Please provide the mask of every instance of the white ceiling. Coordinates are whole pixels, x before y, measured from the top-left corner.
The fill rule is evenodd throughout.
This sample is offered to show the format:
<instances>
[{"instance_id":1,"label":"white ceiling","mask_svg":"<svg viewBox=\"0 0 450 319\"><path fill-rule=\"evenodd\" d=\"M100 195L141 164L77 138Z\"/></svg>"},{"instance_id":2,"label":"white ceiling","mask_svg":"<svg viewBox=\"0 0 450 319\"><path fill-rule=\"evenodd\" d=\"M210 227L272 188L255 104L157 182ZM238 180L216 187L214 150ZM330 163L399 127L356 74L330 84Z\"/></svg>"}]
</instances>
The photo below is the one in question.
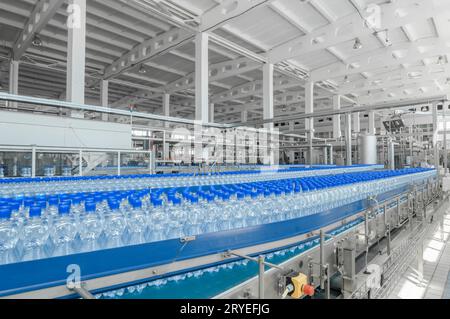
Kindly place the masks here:
<instances>
[{"instance_id":1,"label":"white ceiling","mask_svg":"<svg viewBox=\"0 0 450 319\"><path fill-rule=\"evenodd\" d=\"M316 87L317 107L330 104L330 97L335 94L343 94L361 104L372 104L427 97L449 92L448 66L438 64L439 56L445 56L444 63L448 65L450 36L450 0L404 0L390 1L356 0L255 0L242 12L232 10L235 0L87 0L86 74L90 76L87 81L86 98L91 103L99 103L99 82L108 67L142 42L158 37L177 28L200 28L208 26L208 32L275 63L284 62L302 74L289 85L276 90L277 109L290 113L303 112L303 100L284 100L286 95L303 94L304 75L329 85L327 90ZM132 98L138 110L162 114L162 94L143 97L145 90L166 90L171 83L193 74L195 49L192 40L144 61L145 74L139 73L140 64L110 78L109 102L121 107ZM22 57L19 78L19 93L50 98L63 98L65 90L65 70L67 38L66 13L67 4L65 2L39 33L43 43L42 47L29 47ZM1 0L0 5L0 83L4 91L8 89L8 61L14 44L23 30L38 0ZM222 122L232 122L238 120L243 109L249 109L249 119L261 118L260 102L262 95L257 88L249 93L218 100L216 104L216 120ZM213 99L262 79L262 66L243 71L222 72L210 85L210 94ZM171 92L172 116L193 117L193 86ZM213 66L245 57L242 53L211 41L208 63ZM367 28L364 23L367 7L377 3L381 9L381 27ZM277 80L290 78L281 70L281 64L275 74ZM352 47L357 36L363 45L358 51ZM348 21L359 23L357 28L349 29ZM216 12L223 12L230 9L230 14L222 17ZM245 5L250 0L240 0L238 5ZM303 45L302 49L294 50L299 43ZM286 109L285 104L297 107ZM164 17L164 13L170 14L172 18Z\"/></svg>"}]
</instances>

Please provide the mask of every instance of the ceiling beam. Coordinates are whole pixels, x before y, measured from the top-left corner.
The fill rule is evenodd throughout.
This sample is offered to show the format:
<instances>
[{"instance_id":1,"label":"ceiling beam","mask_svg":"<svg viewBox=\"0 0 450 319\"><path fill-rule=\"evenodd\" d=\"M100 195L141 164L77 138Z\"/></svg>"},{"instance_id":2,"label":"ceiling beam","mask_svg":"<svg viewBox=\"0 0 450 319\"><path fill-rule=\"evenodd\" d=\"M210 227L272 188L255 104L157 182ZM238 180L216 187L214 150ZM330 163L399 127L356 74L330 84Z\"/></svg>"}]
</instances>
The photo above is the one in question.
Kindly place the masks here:
<instances>
[{"instance_id":1,"label":"ceiling beam","mask_svg":"<svg viewBox=\"0 0 450 319\"><path fill-rule=\"evenodd\" d=\"M372 77L362 81L354 82L341 86L338 91L339 94L352 94L357 92L370 91L384 89L402 85L406 85L419 82L420 81L445 80L450 77L450 65L444 65L424 66L408 68Z\"/></svg>"},{"instance_id":2,"label":"ceiling beam","mask_svg":"<svg viewBox=\"0 0 450 319\"><path fill-rule=\"evenodd\" d=\"M261 95L263 91L262 84L262 80L255 81L243 84L226 91L216 94L211 97L211 102L218 103L228 101L232 99L239 99L247 97L254 95ZM298 80L284 77L274 79L274 91L279 90L283 90L295 87L299 87L303 84Z\"/></svg>"},{"instance_id":3,"label":"ceiling beam","mask_svg":"<svg viewBox=\"0 0 450 319\"><path fill-rule=\"evenodd\" d=\"M231 19L235 18L252 10L256 8L268 5L268 4L274 0L238 0L240 1L232 0L223 0L216 6L204 13L200 18L199 32L212 31L221 27L225 24Z\"/></svg>"},{"instance_id":4,"label":"ceiling beam","mask_svg":"<svg viewBox=\"0 0 450 319\"><path fill-rule=\"evenodd\" d=\"M330 47L348 41L374 33L374 28L367 27L367 22L370 16L367 12L361 12L367 15L362 19L360 13L356 12L327 25L319 28L307 34L280 45L270 50L267 55L270 62L275 63L293 58ZM450 3L436 5L428 0L417 0L412 3L408 0L399 0L394 2L380 5L381 9L381 24L382 29L394 29L412 23L430 18L444 10L450 10Z\"/></svg>"},{"instance_id":5,"label":"ceiling beam","mask_svg":"<svg viewBox=\"0 0 450 319\"><path fill-rule=\"evenodd\" d=\"M407 100L417 99L435 96L440 95L445 95L450 92L450 88L448 84L443 84L436 81L430 81L425 83L418 83L413 85L396 88L396 89L359 97L357 100L359 105L370 105L388 102L401 102Z\"/></svg>"},{"instance_id":6,"label":"ceiling beam","mask_svg":"<svg viewBox=\"0 0 450 319\"><path fill-rule=\"evenodd\" d=\"M13 49L13 54L14 60L19 60L26 51L31 44L35 35L41 31L53 17L59 8L64 2L64 0L39 0L35 6L32 12L21 33L15 43Z\"/></svg>"},{"instance_id":7,"label":"ceiling beam","mask_svg":"<svg viewBox=\"0 0 450 319\"><path fill-rule=\"evenodd\" d=\"M247 58L240 58L238 59L209 65L209 81L212 82L217 81L234 76L254 70L260 68L262 65ZM194 87L195 77L195 73L193 72L175 81L170 83L163 88L167 93L185 90Z\"/></svg>"},{"instance_id":8,"label":"ceiling beam","mask_svg":"<svg viewBox=\"0 0 450 319\"><path fill-rule=\"evenodd\" d=\"M116 60L112 64L105 68L104 75L104 79L108 79L112 77L117 76L126 71L142 63L144 63L156 57L168 52L180 46L193 39L194 35L190 32L183 29L174 28L155 37L147 40L139 44Z\"/></svg>"},{"instance_id":9,"label":"ceiling beam","mask_svg":"<svg viewBox=\"0 0 450 319\"><path fill-rule=\"evenodd\" d=\"M370 71L375 69L408 63L413 63L423 59L447 54L450 50L450 43L438 38L429 38L411 42L407 42L394 45L366 53L346 60L346 64L339 62L333 63L327 66L316 69L311 72L311 79L314 81L321 81L353 74Z\"/></svg>"}]
</instances>

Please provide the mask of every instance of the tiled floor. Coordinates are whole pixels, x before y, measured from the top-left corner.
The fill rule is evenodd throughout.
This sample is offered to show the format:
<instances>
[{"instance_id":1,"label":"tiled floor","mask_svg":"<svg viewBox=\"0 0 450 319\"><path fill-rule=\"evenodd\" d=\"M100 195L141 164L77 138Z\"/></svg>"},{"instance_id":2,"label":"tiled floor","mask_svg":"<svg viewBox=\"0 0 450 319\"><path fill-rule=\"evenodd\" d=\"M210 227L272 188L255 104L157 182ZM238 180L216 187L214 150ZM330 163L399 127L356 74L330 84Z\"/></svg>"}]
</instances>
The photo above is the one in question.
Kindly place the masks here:
<instances>
[{"instance_id":1,"label":"tiled floor","mask_svg":"<svg viewBox=\"0 0 450 319\"><path fill-rule=\"evenodd\" d=\"M439 217L436 216L431 226L427 232L423 248L423 279L418 272L417 259L412 262L409 269L403 276L389 297L392 299L440 299L450 295L450 283L448 279L450 270L450 243L449 239L450 231L450 209L448 202L443 205L444 213Z\"/></svg>"}]
</instances>

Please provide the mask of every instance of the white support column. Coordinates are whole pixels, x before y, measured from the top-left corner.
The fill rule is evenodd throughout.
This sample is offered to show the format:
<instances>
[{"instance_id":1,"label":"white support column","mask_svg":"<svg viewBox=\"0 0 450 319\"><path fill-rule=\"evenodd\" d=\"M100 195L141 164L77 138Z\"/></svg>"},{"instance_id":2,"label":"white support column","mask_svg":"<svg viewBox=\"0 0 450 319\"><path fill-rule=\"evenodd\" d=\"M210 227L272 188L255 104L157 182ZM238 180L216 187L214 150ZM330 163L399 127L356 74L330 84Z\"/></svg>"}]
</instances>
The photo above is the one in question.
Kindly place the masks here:
<instances>
[{"instance_id":1,"label":"white support column","mask_svg":"<svg viewBox=\"0 0 450 319\"><path fill-rule=\"evenodd\" d=\"M288 152L288 153L290 164L294 164L295 158L295 151L292 149L291 148ZM293 133L295 130L295 121L290 121L289 124L289 133ZM294 138L292 136L289 140L292 142L294 142Z\"/></svg>"},{"instance_id":2,"label":"white support column","mask_svg":"<svg viewBox=\"0 0 450 319\"><path fill-rule=\"evenodd\" d=\"M208 83L209 79L208 62L208 45L209 37L207 33L197 33L195 40L195 107L195 119L203 124L208 122L209 101L208 90L209 86Z\"/></svg>"},{"instance_id":3,"label":"white support column","mask_svg":"<svg viewBox=\"0 0 450 319\"><path fill-rule=\"evenodd\" d=\"M241 123L246 123L248 119L248 111L246 110L242 110L241 113Z\"/></svg>"},{"instance_id":4,"label":"white support column","mask_svg":"<svg viewBox=\"0 0 450 319\"><path fill-rule=\"evenodd\" d=\"M273 87L273 71L274 69L273 64L267 63L263 67L263 119L265 120L269 119L273 119L274 115L274 105L273 100L274 102ZM266 130L273 131L274 123L267 123L264 126Z\"/></svg>"},{"instance_id":5,"label":"white support column","mask_svg":"<svg viewBox=\"0 0 450 319\"><path fill-rule=\"evenodd\" d=\"M10 64L9 75L9 93L12 94L18 95L19 73L19 61L11 60ZM17 108L17 102L8 102L8 106L12 108Z\"/></svg>"},{"instance_id":6,"label":"white support column","mask_svg":"<svg viewBox=\"0 0 450 319\"><path fill-rule=\"evenodd\" d=\"M312 114L314 111L314 81L308 81L305 85L305 114ZM309 147L307 164L312 165L313 163L313 148L312 146L314 134L314 118L305 119L305 128L307 131L308 143Z\"/></svg>"},{"instance_id":7,"label":"white support column","mask_svg":"<svg viewBox=\"0 0 450 319\"><path fill-rule=\"evenodd\" d=\"M66 97L67 101L76 103L85 104L85 71L86 37L86 0L69 0L69 8L73 9L69 11L68 24L67 62L67 92ZM72 116L82 117L82 114L72 112Z\"/></svg>"},{"instance_id":8,"label":"white support column","mask_svg":"<svg viewBox=\"0 0 450 319\"><path fill-rule=\"evenodd\" d=\"M170 94L165 93L163 96L163 115L166 116L170 116ZM168 135L165 131L164 133L163 150L163 160L168 160L170 157L170 150L169 143L166 142ZM165 129L169 128L169 122L165 122L164 125Z\"/></svg>"},{"instance_id":9,"label":"white support column","mask_svg":"<svg viewBox=\"0 0 450 319\"><path fill-rule=\"evenodd\" d=\"M163 115L169 117L170 115L170 94L165 93L163 96ZM170 126L169 125L169 122L165 122L164 125L166 127Z\"/></svg>"},{"instance_id":10,"label":"white support column","mask_svg":"<svg viewBox=\"0 0 450 319\"><path fill-rule=\"evenodd\" d=\"M376 134L375 121L375 113L374 111L370 111L368 114L368 131L369 135L374 135Z\"/></svg>"},{"instance_id":11,"label":"white support column","mask_svg":"<svg viewBox=\"0 0 450 319\"><path fill-rule=\"evenodd\" d=\"M333 116L333 138L340 138L341 136L341 117L339 114ZM341 108L341 97L340 95L336 95L334 96L333 97L333 110L340 110Z\"/></svg>"},{"instance_id":12,"label":"white support column","mask_svg":"<svg viewBox=\"0 0 450 319\"><path fill-rule=\"evenodd\" d=\"M215 119L215 105L214 103L210 103L209 106L209 123L214 123Z\"/></svg>"},{"instance_id":13,"label":"white support column","mask_svg":"<svg viewBox=\"0 0 450 319\"><path fill-rule=\"evenodd\" d=\"M352 124L352 120L351 113L347 113L346 116L346 128L345 132L346 146L346 165L351 167L352 163L352 130L351 128Z\"/></svg>"},{"instance_id":14,"label":"white support column","mask_svg":"<svg viewBox=\"0 0 450 319\"><path fill-rule=\"evenodd\" d=\"M353 122L353 132L356 133L360 133L361 129L360 128L360 113L358 112L352 114Z\"/></svg>"},{"instance_id":15,"label":"white support column","mask_svg":"<svg viewBox=\"0 0 450 319\"><path fill-rule=\"evenodd\" d=\"M100 84L100 98L101 106L106 107L110 106L109 105L109 81L105 80L102 80ZM107 113L102 113L101 117L102 121L108 121L109 117L109 114Z\"/></svg>"},{"instance_id":16,"label":"white support column","mask_svg":"<svg viewBox=\"0 0 450 319\"><path fill-rule=\"evenodd\" d=\"M432 106L432 115L433 131L433 135L432 142L434 154L434 165L436 169L437 173L438 176L439 174L439 159L438 138L438 112L437 110L438 102L433 102L431 108Z\"/></svg>"}]
</instances>

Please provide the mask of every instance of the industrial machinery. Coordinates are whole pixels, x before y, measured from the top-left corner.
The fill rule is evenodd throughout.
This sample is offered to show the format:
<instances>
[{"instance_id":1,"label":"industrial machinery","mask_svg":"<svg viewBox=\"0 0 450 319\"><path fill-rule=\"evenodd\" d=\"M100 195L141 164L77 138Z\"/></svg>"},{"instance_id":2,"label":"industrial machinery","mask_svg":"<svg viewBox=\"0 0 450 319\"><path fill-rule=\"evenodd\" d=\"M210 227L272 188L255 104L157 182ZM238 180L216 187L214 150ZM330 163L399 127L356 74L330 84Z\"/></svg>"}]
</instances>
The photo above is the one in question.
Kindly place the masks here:
<instances>
[{"instance_id":1,"label":"industrial machinery","mask_svg":"<svg viewBox=\"0 0 450 319\"><path fill-rule=\"evenodd\" d=\"M357 273L368 269L374 251L387 250L388 260L393 261L392 238L397 239L396 234L401 227L411 227L426 219L426 207L439 196L439 184L434 170L420 169L397 171L379 171L379 166L358 166L351 168L289 169L272 172L230 172L217 175L174 176L123 176L119 180L106 177L65 178L64 187L73 187L70 193L61 194L60 187L61 180L42 179L41 183L54 189L45 197L35 193L35 203L42 203L39 198L46 198L48 206L58 195L60 213L69 197L73 208L80 203L78 194L83 196L87 216L92 216L90 208L109 206L108 214L113 212L116 200L111 200L110 193L116 182L132 186L115 194L116 198L124 194L120 207L131 205L139 210L149 201L155 209L167 201L166 215L178 207L196 207L198 198L203 198L202 205L220 205L235 210L233 221L239 220L237 207L259 207L254 203L276 202L279 208L262 211L248 210L245 225L226 226L226 218L215 229L193 233L185 232L142 242L81 251L28 258L0 265L0 295L5 298L64 298L80 296L90 298L328 298L340 297L349 298L367 296L371 290L361 291L366 284ZM5 180L2 186L2 197L7 198L18 184L22 190L42 188L36 180L23 183ZM98 192L79 192L76 188L88 189L93 182ZM29 199L22 197L23 203L18 210L25 209ZM381 273L384 277L392 269L387 266ZM192 187L192 182L203 180L201 186ZM28 214L34 214L35 206L30 206ZM148 191L142 190L139 185L150 187ZM212 206L205 211L212 215ZM342 174L342 169L354 172ZM380 287L387 284L386 276ZM216 216L227 215L225 211ZM366 260L362 267L361 258ZM202 289L192 289L193 285Z\"/></svg>"}]
</instances>

